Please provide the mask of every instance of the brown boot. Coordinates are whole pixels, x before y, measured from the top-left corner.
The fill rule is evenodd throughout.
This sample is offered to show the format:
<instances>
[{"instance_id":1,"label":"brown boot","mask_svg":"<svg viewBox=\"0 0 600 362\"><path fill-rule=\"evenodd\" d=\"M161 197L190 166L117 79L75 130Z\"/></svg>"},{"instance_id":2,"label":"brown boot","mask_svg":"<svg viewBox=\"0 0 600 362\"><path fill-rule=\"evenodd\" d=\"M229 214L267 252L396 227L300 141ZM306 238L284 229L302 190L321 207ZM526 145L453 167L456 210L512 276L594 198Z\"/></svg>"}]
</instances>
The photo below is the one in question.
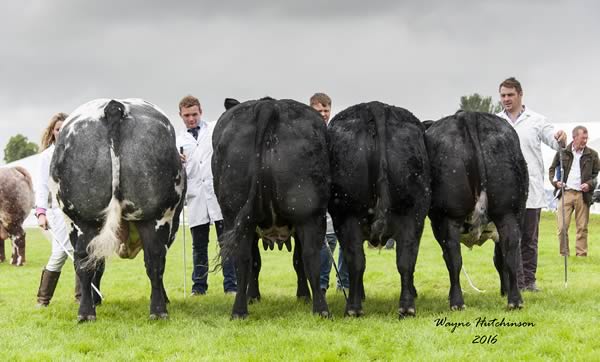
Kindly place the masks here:
<instances>
[{"instance_id":1,"label":"brown boot","mask_svg":"<svg viewBox=\"0 0 600 362\"><path fill-rule=\"evenodd\" d=\"M44 269L41 276L40 284L37 296L37 301L39 306L47 306L52 298L60 276L61 272L55 272Z\"/></svg>"},{"instance_id":2,"label":"brown boot","mask_svg":"<svg viewBox=\"0 0 600 362\"><path fill-rule=\"evenodd\" d=\"M77 303L80 303L81 295L81 287L79 278L77 274L75 274L75 299Z\"/></svg>"}]
</instances>

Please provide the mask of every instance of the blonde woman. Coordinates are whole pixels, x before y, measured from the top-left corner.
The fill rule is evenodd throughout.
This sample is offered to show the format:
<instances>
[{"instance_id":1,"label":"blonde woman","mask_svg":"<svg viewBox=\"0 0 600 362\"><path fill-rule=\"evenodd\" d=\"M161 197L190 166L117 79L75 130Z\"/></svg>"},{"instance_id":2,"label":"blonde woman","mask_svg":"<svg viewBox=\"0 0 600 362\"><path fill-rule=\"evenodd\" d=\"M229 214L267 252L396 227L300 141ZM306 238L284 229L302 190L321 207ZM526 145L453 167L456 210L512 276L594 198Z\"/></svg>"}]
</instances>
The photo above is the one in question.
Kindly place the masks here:
<instances>
[{"instance_id":1,"label":"blonde woman","mask_svg":"<svg viewBox=\"0 0 600 362\"><path fill-rule=\"evenodd\" d=\"M61 112L53 115L42 137L41 146L42 151L41 156L39 178L35 188L36 200L36 214L38 225L45 230L51 229L53 234L52 247L52 252L47 264L42 272L37 298L38 306L48 306L53 296L63 266L68 257L67 251L72 254L73 249L69 240L63 214L55 198L51 194L48 186L50 177L49 172L50 165L55 146L56 141L63 123L67 117L67 114ZM78 289L76 286L75 298L78 299Z\"/></svg>"}]
</instances>

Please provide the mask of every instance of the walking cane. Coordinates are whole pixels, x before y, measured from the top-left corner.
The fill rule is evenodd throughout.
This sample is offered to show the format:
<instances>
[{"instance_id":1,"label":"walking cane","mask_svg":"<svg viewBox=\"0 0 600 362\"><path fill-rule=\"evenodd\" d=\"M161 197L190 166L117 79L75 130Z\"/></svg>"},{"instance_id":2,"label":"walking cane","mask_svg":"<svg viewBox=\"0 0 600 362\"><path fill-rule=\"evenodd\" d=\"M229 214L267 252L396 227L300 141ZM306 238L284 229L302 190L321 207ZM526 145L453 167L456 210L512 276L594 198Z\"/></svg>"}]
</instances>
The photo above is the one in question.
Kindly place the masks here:
<instances>
[{"instance_id":1,"label":"walking cane","mask_svg":"<svg viewBox=\"0 0 600 362\"><path fill-rule=\"evenodd\" d=\"M62 241L56 237L56 235L52 230L49 226L47 230L51 235L53 239L57 240L58 244L62 247L63 251L67 254L70 259L74 262L74 257L64 245L64 243L69 241ZM91 283L91 286L94 291L100 296L101 300L105 300L103 296L99 290L94 284L95 283Z\"/></svg>"},{"instance_id":2,"label":"walking cane","mask_svg":"<svg viewBox=\"0 0 600 362\"><path fill-rule=\"evenodd\" d=\"M183 237L183 288L184 300L186 297L186 289L187 291L186 282L187 278L186 271L187 262L186 261L186 241L185 218L185 197L183 201L182 199L183 204L182 213L182 221L181 221ZM183 154L183 147L180 147L180 154L184 155ZM183 170L185 174L185 165L183 169Z\"/></svg>"},{"instance_id":3,"label":"walking cane","mask_svg":"<svg viewBox=\"0 0 600 362\"><path fill-rule=\"evenodd\" d=\"M335 259L332 251L328 243L326 238L325 237L324 242L325 246L332 261L336 274L337 277L341 284L341 279L338 267L334 259ZM348 298L346 294L346 292L343 286L342 284L342 291L347 304Z\"/></svg>"},{"instance_id":4,"label":"walking cane","mask_svg":"<svg viewBox=\"0 0 600 362\"><path fill-rule=\"evenodd\" d=\"M565 193L564 195L565 190L564 179L565 177L564 172L563 155L563 151L562 146L559 150L560 174L560 179L561 185L560 189L561 195L561 203L562 207L561 214L562 230L561 241L562 245L567 245L566 242L567 233L565 221ZM568 270L567 265L568 261L568 257L565 253L564 258L564 285L567 289L567 284L568 278L567 280Z\"/></svg>"}]
</instances>

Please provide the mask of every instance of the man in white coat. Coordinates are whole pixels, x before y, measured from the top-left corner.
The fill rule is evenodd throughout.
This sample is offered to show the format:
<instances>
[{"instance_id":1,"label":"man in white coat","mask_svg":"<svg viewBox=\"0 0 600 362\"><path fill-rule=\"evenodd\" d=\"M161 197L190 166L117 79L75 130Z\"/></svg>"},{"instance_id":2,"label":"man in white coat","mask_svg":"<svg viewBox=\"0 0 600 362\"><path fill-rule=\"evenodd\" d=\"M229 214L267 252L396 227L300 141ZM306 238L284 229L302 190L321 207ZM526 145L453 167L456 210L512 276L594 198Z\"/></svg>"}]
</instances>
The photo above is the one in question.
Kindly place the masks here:
<instances>
[{"instance_id":1,"label":"man in white coat","mask_svg":"<svg viewBox=\"0 0 600 362\"><path fill-rule=\"evenodd\" d=\"M527 164L529 176L529 188L525 214L521 231L521 261L518 268L517 275L518 286L520 290L539 291L536 284L536 278L538 251L538 232L541 208L546 206L543 183L544 175L544 169L541 148L541 141L556 151L565 146L566 134L563 130L555 130L552 124L550 124L544 116L534 112L522 103L523 92L520 82L513 77L504 80L500 85L499 91L503 109L498 115L514 127L519 137L522 152Z\"/></svg>"},{"instance_id":2,"label":"man in white coat","mask_svg":"<svg viewBox=\"0 0 600 362\"><path fill-rule=\"evenodd\" d=\"M206 122L201 119L202 111L199 100L195 97L188 95L179 102L179 114L187 128L177 136L177 149L183 148L182 159L185 163L187 176L187 222L191 228L193 256L192 295L202 295L206 293L208 288L208 253L209 231L211 222L215 225L218 238L220 238L223 228L223 218L214 192L211 159L213 153L212 138L215 122ZM224 279L223 286L226 294L234 294L237 290L236 276L234 263L230 260L224 260L222 267Z\"/></svg>"},{"instance_id":3,"label":"man in white coat","mask_svg":"<svg viewBox=\"0 0 600 362\"><path fill-rule=\"evenodd\" d=\"M320 268L320 287L325 294L329 286L329 278L333 262L333 254L336 248L337 239L330 214L326 212L326 241L327 245L324 245L320 252L320 257L321 261ZM309 100L310 106L320 114L327 126L331 116L331 106L332 102L330 97L324 93L315 93ZM338 254L338 265L339 275L337 281L337 289L349 289L349 274L347 266L343 261L343 255L340 247Z\"/></svg>"}]
</instances>

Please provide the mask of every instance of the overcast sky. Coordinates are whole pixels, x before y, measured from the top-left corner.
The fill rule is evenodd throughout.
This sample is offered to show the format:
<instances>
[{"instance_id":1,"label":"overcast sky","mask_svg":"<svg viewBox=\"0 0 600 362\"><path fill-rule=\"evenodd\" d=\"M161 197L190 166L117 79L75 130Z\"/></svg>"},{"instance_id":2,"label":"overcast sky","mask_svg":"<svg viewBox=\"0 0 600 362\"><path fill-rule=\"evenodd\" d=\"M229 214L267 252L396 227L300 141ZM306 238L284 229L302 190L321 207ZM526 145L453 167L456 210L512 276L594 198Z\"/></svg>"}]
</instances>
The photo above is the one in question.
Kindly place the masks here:
<instances>
[{"instance_id":1,"label":"overcast sky","mask_svg":"<svg viewBox=\"0 0 600 362\"><path fill-rule=\"evenodd\" d=\"M96 98L142 98L162 107L178 130L184 127L177 110L179 98L190 93L200 98L206 121L216 120L222 112L223 98L254 99L268 95L277 98L290 98L305 102L317 90L332 96L334 113L359 102L377 100L407 108L421 119L438 119L457 110L460 96L477 92L497 99L497 85L508 76L515 76L523 83L525 104L553 121L598 122L600 117L596 106L600 95L600 2L592 1L422 1L327 1L126 1L22 0L0 2L0 152L11 136L20 133L37 143L51 115L59 111L70 112L83 103Z\"/></svg>"}]
</instances>

